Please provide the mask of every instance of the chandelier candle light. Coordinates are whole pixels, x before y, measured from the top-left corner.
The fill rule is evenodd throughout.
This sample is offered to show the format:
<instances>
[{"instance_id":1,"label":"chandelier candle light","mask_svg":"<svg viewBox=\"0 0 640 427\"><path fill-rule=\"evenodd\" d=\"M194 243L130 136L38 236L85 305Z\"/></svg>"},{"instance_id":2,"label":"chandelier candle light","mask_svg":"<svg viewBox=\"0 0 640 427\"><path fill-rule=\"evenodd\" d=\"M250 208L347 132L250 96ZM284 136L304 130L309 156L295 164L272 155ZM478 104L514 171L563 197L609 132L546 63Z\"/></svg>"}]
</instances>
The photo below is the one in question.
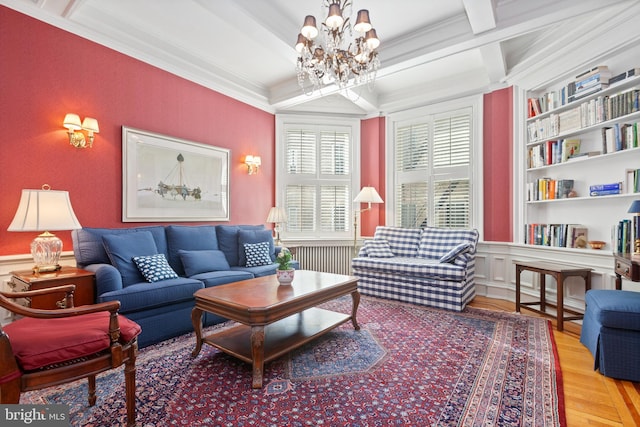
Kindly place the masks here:
<instances>
[{"instance_id":1,"label":"chandelier candle light","mask_svg":"<svg viewBox=\"0 0 640 427\"><path fill-rule=\"evenodd\" d=\"M312 85L311 93L326 83L335 82L340 89L346 88L352 78L357 86L364 83L373 85L380 64L377 49L380 43L375 30L372 26L369 17L369 12L365 9L358 11L356 22L353 28L358 34L355 39L345 48L345 34L353 35L349 16L345 19L343 15L346 9L351 10L351 0L323 0L323 6L328 9L328 15L321 27L324 33L325 45L313 42L319 33L315 17L310 15L306 16L295 46L298 53L297 67L298 83L306 93L304 83L307 77Z\"/></svg>"}]
</instances>

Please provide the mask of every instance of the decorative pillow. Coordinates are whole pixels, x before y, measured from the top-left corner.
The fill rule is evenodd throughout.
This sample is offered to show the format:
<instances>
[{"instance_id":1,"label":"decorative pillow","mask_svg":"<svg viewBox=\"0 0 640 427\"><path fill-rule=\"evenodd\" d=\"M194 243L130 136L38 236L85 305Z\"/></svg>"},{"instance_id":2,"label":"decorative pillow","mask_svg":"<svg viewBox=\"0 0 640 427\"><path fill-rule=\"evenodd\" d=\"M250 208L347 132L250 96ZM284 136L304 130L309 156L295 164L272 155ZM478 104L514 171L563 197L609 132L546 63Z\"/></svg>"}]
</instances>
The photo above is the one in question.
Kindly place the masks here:
<instances>
[{"instance_id":1,"label":"decorative pillow","mask_svg":"<svg viewBox=\"0 0 640 427\"><path fill-rule=\"evenodd\" d=\"M197 274L206 272L230 270L229 264L223 252L219 250L199 250L195 251L179 250L178 252L182 261L186 275L190 277Z\"/></svg>"},{"instance_id":2,"label":"decorative pillow","mask_svg":"<svg viewBox=\"0 0 640 427\"><path fill-rule=\"evenodd\" d=\"M132 259L142 274L148 282L155 282L163 280L178 278L178 276L168 263L164 254L154 254L156 255L138 256L134 256Z\"/></svg>"},{"instance_id":3,"label":"decorative pillow","mask_svg":"<svg viewBox=\"0 0 640 427\"><path fill-rule=\"evenodd\" d=\"M112 265L116 267L122 277L123 287L136 283L146 281L132 259L135 256L153 255L158 253L154 238L150 231L141 231L122 234L108 234L102 236L103 243Z\"/></svg>"},{"instance_id":4,"label":"decorative pillow","mask_svg":"<svg viewBox=\"0 0 640 427\"><path fill-rule=\"evenodd\" d=\"M364 245L365 249L368 256L374 258L386 258L395 257L391 250L388 241L384 239L375 239L373 240L365 240Z\"/></svg>"},{"instance_id":5,"label":"decorative pillow","mask_svg":"<svg viewBox=\"0 0 640 427\"><path fill-rule=\"evenodd\" d=\"M269 242L259 242L261 243L249 244L251 243L244 244L244 250L246 258L246 267L254 267L272 264L273 262L269 254Z\"/></svg>"},{"instance_id":6,"label":"decorative pillow","mask_svg":"<svg viewBox=\"0 0 640 427\"><path fill-rule=\"evenodd\" d=\"M248 266L245 251L244 245L265 242L269 244L268 252L271 262L275 262L275 248L271 230L264 229L260 230L245 230L241 229L238 233L238 266Z\"/></svg>"},{"instance_id":7,"label":"decorative pillow","mask_svg":"<svg viewBox=\"0 0 640 427\"><path fill-rule=\"evenodd\" d=\"M466 242L467 243L461 243L456 246L438 260L443 263L452 263L459 255L464 253L468 251L470 247L470 243Z\"/></svg>"}]
</instances>

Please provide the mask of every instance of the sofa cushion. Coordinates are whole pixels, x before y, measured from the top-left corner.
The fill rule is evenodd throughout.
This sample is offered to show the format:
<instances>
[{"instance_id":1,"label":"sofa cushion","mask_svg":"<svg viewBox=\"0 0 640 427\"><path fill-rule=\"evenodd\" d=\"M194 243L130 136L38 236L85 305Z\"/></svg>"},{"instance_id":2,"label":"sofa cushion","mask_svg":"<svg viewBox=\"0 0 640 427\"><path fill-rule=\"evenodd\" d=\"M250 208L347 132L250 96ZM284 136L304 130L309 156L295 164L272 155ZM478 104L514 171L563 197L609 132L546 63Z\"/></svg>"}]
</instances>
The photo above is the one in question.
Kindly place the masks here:
<instances>
[{"instance_id":1,"label":"sofa cushion","mask_svg":"<svg viewBox=\"0 0 640 427\"><path fill-rule=\"evenodd\" d=\"M250 273L247 269L243 267L242 270L233 270L236 269L240 269L240 267L232 267L232 270L210 271L197 274L191 277L192 279L196 279L204 283L207 288L220 285L254 278L254 275Z\"/></svg>"},{"instance_id":2,"label":"sofa cushion","mask_svg":"<svg viewBox=\"0 0 640 427\"><path fill-rule=\"evenodd\" d=\"M417 256L419 257L438 260L461 243L470 243L468 251L471 254L475 253L475 247L478 238L478 234L477 230L461 229L451 229L431 227L422 229Z\"/></svg>"},{"instance_id":3,"label":"sofa cushion","mask_svg":"<svg viewBox=\"0 0 640 427\"><path fill-rule=\"evenodd\" d=\"M230 267L223 252L219 250L199 250L195 251L191 250L178 250L186 275L190 277L201 273L224 270L229 270Z\"/></svg>"},{"instance_id":4,"label":"sofa cushion","mask_svg":"<svg viewBox=\"0 0 640 427\"><path fill-rule=\"evenodd\" d=\"M263 242L269 243L268 252L271 262L275 261L275 247L272 235L272 231L264 229L258 230L244 230L242 229L238 231L238 266L247 266L247 258L245 248L245 244L253 244Z\"/></svg>"},{"instance_id":5,"label":"sofa cushion","mask_svg":"<svg viewBox=\"0 0 640 427\"><path fill-rule=\"evenodd\" d=\"M156 255L138 256L134 256L133 259L134 262L145 279L150 282L155 282L170 279L177 278L178 276L168 263L164 254L154 254Z\"/></svg>"},{"instance_id":6,"label":"sofa cushion","mask_svg":"<svg viewBox=\"0 0 640 427\"><path fill-rule=\"evenodd\" d=\"M460 255L469 251L471 245L467 242L459 244L453 248L439 259L439 262L446 263L451 263L455 261L458 257Z\"/></svg>"},{"instance_id":7,"label":"sofa cushion","mask_svg":"<svg viewBox=\"0 0 640 427\"><path fill-rule=\"evenodd\" d=\"M193 294L198 290L204 288L204 284L201 281L190 278L178 277L179 278L165 280L157 282L151 287L148 282L142 281L114 291L104 293L98 297L98 302L118 300L121 304L120 312L124 314L146 310L158 307L165 307L182 302L194 300Z\"/></svg>"},{"instance_id":8,"label":"sofa cushion","mask_svg":"<svg viewBox=\"0 0 640 427\"><path fill-rule=\"evenodd\" d=\"M148 227L122 228L121 229L107 228L94 228L88 227L76 230L72 230L72 235L74 255L79 267L83 267L93 264L110 264L111 260L105 249L102 238L104 235L125 234L140 232L150 232L153 236L158 252L167 254L167 244L164 226L150 226Z\"/></svg>"},{"instance_id":9,"label":"sofa cushion","mask_svg":"<svg viewBox=\"0 0 640 427\"><path fill-rule=\"evenodd\" d=\"M3 327L10 339L12 349L21 366L25 370L33 370L45 366L89 356L109 348L110 344L109 330L110 312L98 312L73 317L52 319L21 318ZM139 325L123 316L119 316L120 342L125 343L134 339L142 331ZM77 327L82 324L82 328Z\"/></svg>"},{"instance_id":10,"label":"sofa cushion","mask_svg":"<svg viewBox=\"0 0 640 427\"><path fill-rule=\"evenodd\" d=\"M258 243L244 243L244 250L246 258L246 267L256 267L265 265L269 265L273 263L269 254L269 242L260 242Z\"/></svg>"},{"instance_id":11,"label":"sofa cushion","mask_svg":"<svg viewBox=\"0 0 640 427\"><path fill-rule=\"evenodd\" d=\"M240 230L257 230L264 229L264 225L216 225L216 231L219 249L223 251L230 266L239 266L239 259L238 234Z\"/></svg>"},{"instance_id":12,"label":"sofa cushion","mask_svg":"<svg viewBox=\"0 0 640 427\"><path fill-rule=\"evenodd\" d=\"M461 282L466 279L466 272L464 268L455 264L445 263L441 263L437 260L413 257L375 258L365 257L353 258L352 265L354 269L366 269L369 273L380 272L405 276L417 277L427 279Z\"/></svg>"},{"instance_id":13,"label":"sofa cushion","mask_svg":"<svg viewBox=\"0 0 640 427\"><path fill-rule=\"evenodd\" d=\"M387 240L393 254L398 257L412 257L416 256L421 233L421 229L412 229L396 227L378 226L374 234L374 240Z\"/></svg>"},{"instance_id":14,"label":"sofa cushion","mask_svg":"<svg viewBox=\"0 0 640 427\"><path fill-rule=\"evenodd\" d=\"M168 248L168 260L173 269L181 276L188 275L184 269L184 263L180 251L219 250L215 226L208 225L198 226L189 226L171 225L166 227L166 233Z\"/></svg>"},{"instance_id":15,"label":"sofa cushion","mask_svg":"<svg viewBox=\"0 0 640 427\"><path fill-rule=\"evenodd\" d=\"M125 287L134 283L138 283L145 280L133 260L135 256L153 255L158 253L155 242L151 233L147 231L142 232L119 234L106 234L102 236L105 249L111 261L111 264L115 266L121 274L123 283Z\"/></svg>"},{"instance_id":16,"label":"sofa cushion","mask_svg":"<svg viewBox=\"0 0 640 427\"><path fill-rule=\"evenodd\" d=\"M377 258L384 258L395 257L391 250L388 241L384 239L375 239L373 240L367 240L364 242L364 246L367 256Z\"/></svg>"}]
</instances>

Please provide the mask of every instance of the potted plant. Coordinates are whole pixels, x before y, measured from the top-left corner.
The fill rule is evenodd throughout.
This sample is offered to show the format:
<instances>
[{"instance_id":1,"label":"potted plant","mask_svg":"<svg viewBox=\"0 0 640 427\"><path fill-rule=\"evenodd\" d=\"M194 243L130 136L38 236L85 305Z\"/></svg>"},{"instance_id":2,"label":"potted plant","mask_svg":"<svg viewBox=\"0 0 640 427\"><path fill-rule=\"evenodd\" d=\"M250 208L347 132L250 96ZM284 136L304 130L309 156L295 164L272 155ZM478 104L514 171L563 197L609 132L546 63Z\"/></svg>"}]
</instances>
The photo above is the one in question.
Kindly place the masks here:
<instances>
[{"instance_id":1,"label":"potted plant","mask_svg":"<svg viewBox=\"0 0 640 427\"><path fill-rule=\"evenodd\" d=\"M295 270L291 267L292 255L289 249L285 247L282 247L276 258L278 265L276 272L277 278L280 283L291 283L293 279Z\"/></svg>"}]
</instances>

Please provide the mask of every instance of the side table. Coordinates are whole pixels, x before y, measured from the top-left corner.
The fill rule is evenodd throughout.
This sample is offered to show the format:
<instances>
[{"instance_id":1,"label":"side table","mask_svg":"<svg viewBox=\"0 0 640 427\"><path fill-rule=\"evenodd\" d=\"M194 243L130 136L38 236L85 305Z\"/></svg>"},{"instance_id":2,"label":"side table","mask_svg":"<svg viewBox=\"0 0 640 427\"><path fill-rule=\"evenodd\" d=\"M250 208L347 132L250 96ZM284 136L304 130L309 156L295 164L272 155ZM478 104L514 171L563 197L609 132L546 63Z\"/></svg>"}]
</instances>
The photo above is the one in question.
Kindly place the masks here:
<instances>
[{"instance_id":1,"label":"side table","mask_svg":"<svg viewBox=\"0 0 640 427\"><path fill-rule=\"evenodd\" d=\"M35 273L31 270L17 271L11 272L12 277L9 286L15 291L44 289L67 284L74 284L76 287L74 294L74 305L78 306L82 305L95 304L95 273L69 266L63 266L60 270L51 272ZM60 308L64 306L64 294L62 291L59 295L56 293L32 298L30 304L31 308L48 309Z\"/></svg>"},{"instance_id":2,"label":"side table","mask_svg":"<svg viewBox=\"0 0 640 427\"><path fill-rule=\"evenodd\" d=\"M628 253L614 253L614 270L616 277L615 285L617 290L622 290L622 277L623 277L634 282L640 282L640 257L634 257Z\"/></svg>"},{"instance_id":3,"label":"side table","mask_svg":"<svg viewBox=\"0 0 640 427\"><path fill-rule=\"evenodd\" d=\"M563 331L563 324L565 320L575 320L582 319L584 314L569 308L564 308L564 281L566 277L577 276L584 278L585 288L585 294L591 287L591 268L571 267L545 262L525 262L515 261L516 271L516 287L515 291L516 301L516 312L520 312L522 308L547 316L556 317L557 323L556 327L558 331ZM521 288L521 272L526 270L539 273L540 281L540 300L532 302L521 302L520 294ZM545 279L546 275L554 276L557 284L557 301L556 304L546 301L546 283ZM546 311L547 305L556 309L555 315ZM539 305L539 309L530 306L535 305ZM565 316L565 313L573 314L573 316Z\"/></svg>"}]
</instances>

